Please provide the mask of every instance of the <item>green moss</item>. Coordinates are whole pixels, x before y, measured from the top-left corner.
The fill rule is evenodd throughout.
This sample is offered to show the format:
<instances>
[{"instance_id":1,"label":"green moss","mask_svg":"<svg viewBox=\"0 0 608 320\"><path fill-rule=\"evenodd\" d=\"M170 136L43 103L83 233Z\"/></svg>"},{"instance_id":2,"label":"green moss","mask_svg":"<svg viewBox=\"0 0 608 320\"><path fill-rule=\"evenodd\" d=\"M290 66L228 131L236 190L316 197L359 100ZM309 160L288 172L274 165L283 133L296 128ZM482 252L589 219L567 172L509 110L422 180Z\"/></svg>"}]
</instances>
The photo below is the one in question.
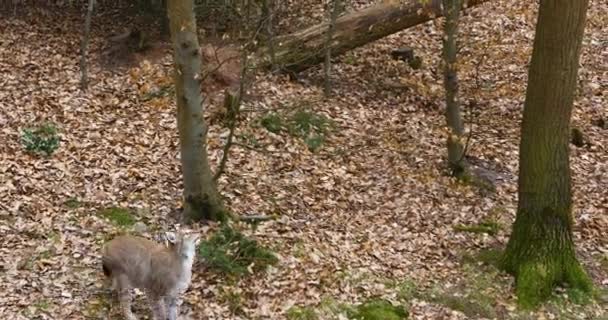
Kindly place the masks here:
<instances>
[{"instance_id":1,"label":"green moss","mask_svg":"<svg viewBox=\"0 0 608 320\"><path fill-rule=\"evenodd\" d=\"M349 318L353 319L368 320L397 320L406 319L408 316L408 312L401 306L394 306L389 302L384 300L374 299L376 300L371 300L356 306L353 311L349 313Z\"/></svg>"},{"instance_id":2,"label":"green moss","mask_svg":"<svg viewBox=\"0 0 608 320\"><path fill-rule=\"evenodd\" d=\"M326 135L333 126L331 121L326 117L306 109L309 107L307 101L295 106L296 111L292 113L281 115L275 112L268 113L261 117L260 124L269 131L277 134L283 130L287 131L291 136L303 139L309 150L313 152L319 149L325 141Z\"/></svg>"},{"instance_id":3,"label":"green moss","mask_svg":"<svg viewBox=\"0 0 608 320\"><path fill-rule=\"evenodd\" d=\"M485 264L493 266L497 268L499 268L504 254L502 250L498 249L483 249L478 252L477 256L477 260L484 263Z\"/></svg>"},{"instance_id":4,"label":"green moss","mask_svg":"<svg viewBox=\"0 0 608 320\"><path fill-rule=\"evenodd\" d=\"M107 219L112 223L117 226L124 227L129 227L133 225L136 221L129 209L117 207L110 207L104 209L99 212L99 214Z\"/></svg>"},{"instance_id":5,"label":"green moss","mask_svg":"<svg viewBox=\"0 0 608 320\"><path fill-rule=\"evenodd\" d=\"M601 268L605 271L603 272L608 272L608 253L601 255L599 259Z\"/></svg>"},{"instance_id":6,"label":"green moss","mask_svg":"<svg viewBox=\"0 0 608 320\"><path fill-rule=\"evenodd\" d=\"M314 309L310 307L298 306L293 306L287 311L286 315L287 319L292 320L318 320L319 318L317 314Z\"/></svg>"},{"instance_id":7,"label":"green moss","mask_svg":"<svg viewBox=\"0 0 608 320\"><path fill-rule=\"evenodd\" d=\"M352 54L347 54L342 57L342 62L349 65L355 65L356 63L356 57Z\"/></svg>"},{"instance_id":8,"label":"green moss","mask_svg":"<svg viewBox=\"0 0 608 320\"><path fill-rule=\"evenodd\" d=\"M330 123L326 117L307 110L297 110L291 117L287 123L287 127L291 135L296 136L304 137L308 137L312 132L322 133L326 131L329 127Z\"/></svg>"},{"instance_id":9,"label":"green moss","mask_svg":"<svg viewBox=\"0 0 608 320\"><path fill-rule=\"evenodd\" d=\"M64 205L70 209L75 209L80 207L84 204L75 197L73 197L68 199L64 202Z\"/></svg>"},{"instance_id":10,"label":"green moss","mask_svg":"<svg viewBox=\"0 0 608 320\"><path fill-rule=\"evenodd\" d=\"M311 152L315 152L317 150L321 147L325 140L324 136L322 135L315 135L305 138L305 142Z\"/></svg>"},{"instance_id":11,"label":"green moss","mask_svg":"<svg viewBox=\"0 0 608 320\"><path fill-rule=\"evenodd\" d=\"M269 250L260 245L254 240L248 238L241 233L224 223L221 228L212 236L210 240L201 242L199 249L199 253L203 261L205 261L211 270L228 275L239 276L249 273L249 270L256 271L262 270L278 261L277 257Z\"/></svg>"},{"instance_id":12,"label":"green moss","mask_svg":"<svg viewBox=\"0 0 608 320\"><path fill-rule=\"evenodd\" d=\"M265 114L260 120L260 124L269 131L276 134L280 132L283 127L283 121L280 115L274 112L272 112Z\"/></svg>"},{"instance_id":13,"label":"green moss","mask_svg":"<svg viewBox=\"0 0 608 320\"><path fill-rule=\"evenodd\" d=\"M580 265L574 260L566 266L560 264L556 262L550 263L531 262L525 263L520 266L516 275L516 292L518 299L518 303L524 310L532 309L536 307L551 296L554 286L563 282L570 285L570 290L576 290L581 291L577 295L582 293L589 294L593 291L592 283Z\"/></svg>"},{"instance_id":14,"label":"green moss","mask_svg":"<svg viewBox=\"0 0 608 320\"><path fill-rule=\"evenodd\" d=\"M461 232L480 233L484 233L493 236L497 234L501 230L501 225L496 221L491 220L487 220L473 225L465 225L461 224L454 226L454 230Z\"/></svg>"},{"instance_id":15,"label":"green moss","mask_svg":"<svg viewBox=\"0 0 608 320\"><path fill-rule=\"evenodd\" d=\"M471 318L479 317L488 318L496 318L496 314L492 306L487 303L478 301L474 297L462 296L444 293L436 292L427 296L427 299L435 303L441 304L453 310L459 311Z\"/></svg>"},{"instance_id":16,"label":"green moss","mask_svg":"<svg viewBox=\"0 0 608 320\"><path fill-rule=\"evenodd\" d=\"M402 300L407 301L408 301L418 296L417 292L418 290L416 283L410 280L406 280L401 283L397 286L398 292L397 297Z\"/></svg>"},{"instance_id":17,"label":"green moss","mask_svg":"<svg viewBox=\"0 0 608 320\"><path fill-rule=\"evenodd\" d=\"M211 189L206 193L198 196L190 195L185 198L183 215L187 222L208 220L210 221L227 222L232 217L231 212L226 209L223 205L216 190Z\"/></svg>"},{"instance_id":18,"label":"green moss","mask_svg":"<svg viewBox=\"0 0 608 320\"><path fill-rule=\"evenodd\" d=\"M412 69L416 70L421 68L423 64L423 60L422 58L418 56L414 56L412 59L408 60L408 64Z\"/></svg>"},{"instance_id":19,"label":"green moss","mask_svg":"<svg viewBox=\"0 0 608 320\"><path fill-rule=\"evenodd\" d=\"M51 306L51 304L48 300L44 299L42 300L40 300L34 303L33 305L37 310L44 311L49 310Z\"/></svg>"}]
</instances>

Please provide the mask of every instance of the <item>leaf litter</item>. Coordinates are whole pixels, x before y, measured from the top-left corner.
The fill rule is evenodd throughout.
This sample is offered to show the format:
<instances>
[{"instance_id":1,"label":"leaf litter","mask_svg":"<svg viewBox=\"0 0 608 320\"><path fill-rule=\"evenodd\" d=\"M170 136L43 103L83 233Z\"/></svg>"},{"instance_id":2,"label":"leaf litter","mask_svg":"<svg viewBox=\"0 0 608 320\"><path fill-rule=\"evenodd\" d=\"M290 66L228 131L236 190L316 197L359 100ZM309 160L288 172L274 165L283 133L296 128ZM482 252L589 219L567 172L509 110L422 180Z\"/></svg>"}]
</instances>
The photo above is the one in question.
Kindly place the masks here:
<instances>
[{"instance_id":1,"label":"leaf litter","mask_svg":"<svg viewBox=\"0 0 608 320\"><path fill-rule=\"evenodd\" d=\"M240 215L265 214L279 217L253 228L238 223L240 230L276 251L280 262L257 276L231 281L197 264L183 310L193 319L283 319L292 307L312 308L324 318L345 316L318 311L332 308L333 303L362 303L376 297L408 305L411 319L466 319L474 317L438 297L473 299L470 285L492 297L490 314L500 319L516 318L555 319L562 317L598 319L607 314L605 300L584 306L553 307L550 303L529 315L516 311L511 278L475 263L469 265L462 259L481 249L504 246L515 214L519 130L537 7L534 3L495 1L467 11L462 20L461 98L476 100L478 107L470 111L476 118L470 156L499 173L496 193L485 194L446 177L442 79L439 64L441 19L400 32L334 59L334 98L322 98L322 70L313 68L294 83L284 76L259 73L252 92L259 98L246 102L245 119L238 128L239 137L252 137L260 146L243 147L252 141L242 138L231 152L225 175L218 182L229 208ZM127 208L136 222L145 223L144 234L152 237L155 231L171 229L181 197L178 139L172 93L159 95L171 81L171 55L167 50L157 61L142 61L125 72L108 71L94 58L103 50L105 37L120 27L103 14L94 19L91 46L91 85L87 94L79 91L78 51L82 18L76 13L53 12L42 7L0 21L0 43L0 126L0 277L0 316L12 319L97 319L116 316L118 311L104 284L99 261L101 244L122 230L98 212L111 208ZM579 255L598 287L607 290L608 218L608 133L594 122L607 117L608 65L606 2L590 1L573 122L593 142L589 147L571 148L576 221L575 238ZM260 116L288 105L304 106L332 120L335 128L313 153L300 138L283 133L271 133L259 124ZM21 144L22 129L53 122L61 139L59 148L48 158L29 153ZM417 70L389 59L391 49L407 45L423 58L423 67ZM454 226L479 224L493 212L501 227L495 236L458 232ZM217 122L209 130L209 154L213 164L219 161L226 130ZM239 297L239 313L230 307L226 292ZM413 293L403 295L405 283L413 283ZM370 4L360 0L354 7Z\"/></svg>"}]
</instances>

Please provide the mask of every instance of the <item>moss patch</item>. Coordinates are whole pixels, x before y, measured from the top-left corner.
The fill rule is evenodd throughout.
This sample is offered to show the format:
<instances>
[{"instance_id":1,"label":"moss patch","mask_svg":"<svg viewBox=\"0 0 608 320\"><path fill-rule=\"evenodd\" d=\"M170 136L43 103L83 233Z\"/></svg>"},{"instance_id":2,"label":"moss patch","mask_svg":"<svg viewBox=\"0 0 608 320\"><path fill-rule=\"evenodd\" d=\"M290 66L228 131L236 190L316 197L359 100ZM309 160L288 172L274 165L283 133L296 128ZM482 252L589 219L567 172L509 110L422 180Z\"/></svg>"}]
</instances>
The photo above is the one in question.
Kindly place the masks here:
<instances>
[{"instance_id":1,"label":"moss patch","mask_svg":"<svg viewBox=\"0 0 608 320\"><path fill-rule=\"evenodd\" d=\"M408 316L408 312L401 306L395 306L386 300L374 299L363 303L354 307L354 309L348 313L349 318L353 319L368 320L397 320L406 319Z\"/></svg>"},{"instance_id":2,"label":"moss patch","mask_svg":"<svg viewBox=\"0 0 608 320\"><path fill-rule=\"evenodd\" d=\"M276 134L280 132L283 127L283 121L281 117L278 113L274 112L270 112L262 116L260 120L260 124L269 131Z\"/></svg>"},{"instance_id":3,"label":"moss patch","mask_svg":"<svg viewBox=\"0 0 608 320\"><path fill-rule=\"evenodd\" d=\"M129 209L117 207L111 207L103 209L99 212L101 216L109 220L113 224L117 226L124 227L129 227L133 225L136 221L133 215Z\"/></svg>"},{"instance_id":4,"label":"moss patch","mask_svg":"<svg viewBox=\"0 0 608 320\"><path fill-rule=\"evenodd\" d=\"M293 306L295 307L291 307L286 313L286 316L288 320L318 320L319 318L315 310L311 307Z\"/></svg>"},{"instance_id":5,"label":"moss patch","mask_svg":"<svg viewBox=\"0 0 608 320\"><path fill-rule=\"evenodd\" d=\"M482 233L487 234L493 236L497 234L501 229L501 225L497 221L491 220L487 220L476 224L468 225L460 224L453 227L455 231L463 232L478 233Z\"/></svg>"},{"instance_id":6,"label":"moss patch","mask_svg":"<svg viewBox=\"0 0 608 320\"><path fill-rule=\"evenodd\" d=\"M608 272L608 253L601 255L599 259L600 265L604 272Z\"/></svg>"},{"instance_id":7,"label":"moss patch","mask_svg":"<svg viewBox=\"0 0 608 320\"><path fill-rule=\"evenodd\" d=\"M70 209L76 209L82 206L84 204L75 197L71 197L73 198L68 198L64 203L65 206Z\"/></svg>"},{"instance_id":8,"label":"moss patch","mask_svg":"<svg viewBox=\"0 0 608 320\"><path fill-rule=\"evenodd\" d=\"M292 112L279 113L275 112L270 112L263 115L259 121L261 126L276 134L285 131L294 137L301 138L308 147L309 150L313 152L317 150L324 144L327 135L333 127L332 121L325 116L308 110L305 105L300 105Z\"/></svg>"},{"instance_id":9,"label":"moss patch","mask_svg":"<svg viewBox=\"0 0 608 320\"><path fill-rule=\"evenodd\" d=\"M464 296L453 294L437 292L428 296L428 300L435 303L441 304L453 310L460 311L468 317L496 318L496 314L492 306L486 301L478 301L476 297Z\"/></svg>"},{"instance_id":10,"label":"moss patch","mask_svg":"<svg viewBox=\"0 0 608 320\"><path fill-rule=\"evenodd\" d=\"M562 260L538 262L533 261L519 264L515 274L516 278L516 292L518 299L518 305L525 310L534 309L544 301L550 298L556 286L564 284L568 285L569 290L577 290L588 295L593 293L593 286L590 279L575 258Z\"/></svg>"},{"instance_id":11,"label":"moss patch","mask_svg":"<svg viewBox=\"0 0 608 320\"><path fill-rule=\"evenodd\" d=\"M265 269L267 266L275 264L278 260L276 256L268 249L260 245L254 240L247 237L227 224L224 224L211 238L210 240L202 241L199 247L199 253L203 261L205 261L211 270L228 275L239 276L249 273L249 271L257 271Z\"/></svg>"}]
</instances>

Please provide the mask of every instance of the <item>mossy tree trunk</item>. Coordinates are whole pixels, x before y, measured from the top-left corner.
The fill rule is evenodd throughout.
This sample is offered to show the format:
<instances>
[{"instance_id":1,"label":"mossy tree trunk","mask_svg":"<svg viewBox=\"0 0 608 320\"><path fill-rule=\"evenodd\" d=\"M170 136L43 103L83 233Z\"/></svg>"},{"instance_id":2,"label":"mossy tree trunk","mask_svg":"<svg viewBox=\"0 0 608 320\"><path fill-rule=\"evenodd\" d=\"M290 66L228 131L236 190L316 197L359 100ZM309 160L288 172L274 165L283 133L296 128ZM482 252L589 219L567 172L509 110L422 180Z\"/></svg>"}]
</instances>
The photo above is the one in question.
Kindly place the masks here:
<instances>
[{"instance_id":1,"label":"mossy tree trunk","mask_svg":"<svg viewBox=\"0 0 608 320\"><path fill-rule=\"evenodd\" d=\"M567 284L571 287L589 292L593 286L576 258L572 230L573 224L568 142L570 120L576 84L578 64L587 8L588 0L541 0L525 101L520 148L519 201L516 218L503 260L503 267L516 277L516 292L521 306L533 308L549 296L556 284Z\"/></svg>"},{"instance_id":2,"label":"mossy tree trunk","mask_svg":"<svg viewBox=\"0 0 608 320\"><path fill-rule=\"evenodd\" d=\"M170 29L174 52L175 68L175 81L177 104L177 115L180 144L181 159L184 188L184 217L186 221L206 219L213 220L220 220L224 218L224 210L221 198L217 190L209 164L207 152L207 133L208 127L203 116L203 98L201 94L201 59L193 7L193 0L167 0L167 7L170 23Z\"/></svg>"},{"instance_id":3,"label":"mossy tree trunk","mask_svg":"<svg viewBox=\"0 0 608 320\"><path fill-rule=\"evenodd\" d=\"M454 176L464 178L468 173L466 161L464 157L464 125L462 120L458 98L457 51L457 35L461 4L461 0L443 0L443 8L445 19L443 43L444 85L446 93L446 119L450 132L447 140L448 158L448 163L451 171Z\"/></svg>"}]
</instances>

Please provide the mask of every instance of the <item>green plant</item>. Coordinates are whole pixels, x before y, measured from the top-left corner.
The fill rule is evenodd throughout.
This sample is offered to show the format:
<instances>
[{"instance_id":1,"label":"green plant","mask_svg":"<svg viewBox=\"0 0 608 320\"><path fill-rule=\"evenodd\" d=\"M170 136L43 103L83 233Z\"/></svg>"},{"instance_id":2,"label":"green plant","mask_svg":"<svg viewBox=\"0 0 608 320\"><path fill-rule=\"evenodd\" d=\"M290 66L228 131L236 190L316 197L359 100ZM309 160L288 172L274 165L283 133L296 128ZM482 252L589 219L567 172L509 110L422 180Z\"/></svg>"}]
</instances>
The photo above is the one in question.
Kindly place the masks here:
<instances>
[{"instance_id":1,"label":"green plant","mask_svg":"<svg viewBox=\"0 0 608 320\"><path fill-rule=\"evenodd\" d=\"M265 269L267 266L275 264L278 260L276 256L269 250L260 245L254 240L247 237L227 224L224 224L209 240L201 242L199 249L199 253L203 261L205 261L209 267L211 269L224 274L236 276L244 275L250 271L257 271Z\"/></svg>"},{"instance_id":2,"label":"green plant","mask_svg":"<svg viewBox=\"0 0 608 320\"><path fill-rule=\"evenodd\" d=\"M287 312L286 315L287 319L292 320L315 320L319 319L318 315L317 314L313 308L309 307L292 306Z\"/></svg>"},{"instance_id":3,"label":"green plant","mask_svg":"<svg viewBox=\"0 0 608 320\"><path fill-rule=\"evenodd\" d=\"M27 151L38 153L43 153L49 156L59 147L59 142L60 140L55 125L51 123L47 123L38 127L23 129L21 137L21 141Z\"/></svg>"},{"instance_id":4,"label":"green plant","mask_svg":"<svg viewBox=\"0 0 608 320\"><path fill-rule=\"evenodd\" d=\"M243 314L243 300L241 294L238 292L230 290L225 290L227 291L222 291L221 296L221 300L225 303L227 304L229 309L232 314Z\"/></svg>"},{"instance_id":5,"label":"green plant","mask_svg":"<svg viewBox=\"0 0 608 320\"><path fill-rule=\"evenodd\" d=\"M75 209L81 206L82 206L83 203L79 201L76 197L72 197L64 201L64 205L69 208L71 209Z\"/></svg>"},{"instance_id":6,"label":"green plant","mask_svg":"<svg viewBox=\"0 0 608 320\"><path fill-rule=\"evenodd\" d=\"M441 292L434 292L426 297L429 301L443 305L453 310L459 311L472 318L482 317L491 319L496 317L496 314L492 306L486 301L479 301L479 297L461 296L459 295Z\"/></svg>"},{"instance_id":7,"label":"green plant","mask_svg":"<svg viewBox=\"0 0 608 320\"><path fill-rule=\"evenodd\" d=\"M348 55L344 55L342 59L342 62L349 65L355 65L356 63L356 57L352 54L346 54Z\"/></svg>"},{"instance_id":8,"label":"green plant","mask_svg":"<svg viewBox=\"0 0 608 320\"><path fill-rule=\"evenodd\" d=\"M484 233L493 236L497 234L501 230L501 225L496 221L488 219L477 224L469 225L460 224L453 227L455 231L475 233Z\"/></svg>"},{"instance_id":9,"label":"green plant","mask_svg":"<svg viewBox=\"0 0 608 320\"><path fill-rule=\"evenodd\" d=\"M110 207L104 209L99 212L99 214L107 219L117 226L126 227L132 226L136 221L132 214L128 209L117 207Z\"/></svg>"},{"instance_id":10,"label":"green plant","mask_svg":"<svg viewBox=\"0 0 608 320\"><path fill-rule=\"evenodd\" d=\"M322 135L315 135L305 138L305 140L304 140L309 150L313 152L320 148L324 141L325 141L325 137Z\"/></svg>"},{"instance_id":11,"label":"green plant","mask_svg":"<svg viewBox=\"0 0 608 320\"><path fill-rule=\"evenodd\" d=\"M411 280L407 280L397 285L398 290L397 297L402 300L407 301L408 301L417 296L417 287L416 283Z\"/></svg>"},{"instance_id":12,"label":"green plant","mask_svg":"<svg viewBox=\"0 0 608 320\"><path fill-rule=\"evenodd\" d=\"M408 316L408 312L401 306L395 306L386 300L374 299L358 305L348 314L350 319L371 320L397 320L406 319Z\"/></svg>"},{"instance_id":13,"label":"green plant","mask_svg":"<svg viewBox=\"0 0 608 320\"><path fill-rule=\"evenodd\" d=\"M297 110L292 116L288 124L288 128L291 135L307 138L312 132L323 133L326 131L329 126L329 119L322 115L319 115L313 112L305 110Z\"/></svg>"},{"instance_id":14,"label":"green plant","mask_svg":"<svg viewBox=\"0 0 608 320\"><path fill-rule=\"evenodd\" d=\"M283 122L281 118L278 113L272 112L271 112L266 114L261 118L260 123L261 125L269 131L273 133L279 133L283 126Z\"/></svg>"}]
</instances>

